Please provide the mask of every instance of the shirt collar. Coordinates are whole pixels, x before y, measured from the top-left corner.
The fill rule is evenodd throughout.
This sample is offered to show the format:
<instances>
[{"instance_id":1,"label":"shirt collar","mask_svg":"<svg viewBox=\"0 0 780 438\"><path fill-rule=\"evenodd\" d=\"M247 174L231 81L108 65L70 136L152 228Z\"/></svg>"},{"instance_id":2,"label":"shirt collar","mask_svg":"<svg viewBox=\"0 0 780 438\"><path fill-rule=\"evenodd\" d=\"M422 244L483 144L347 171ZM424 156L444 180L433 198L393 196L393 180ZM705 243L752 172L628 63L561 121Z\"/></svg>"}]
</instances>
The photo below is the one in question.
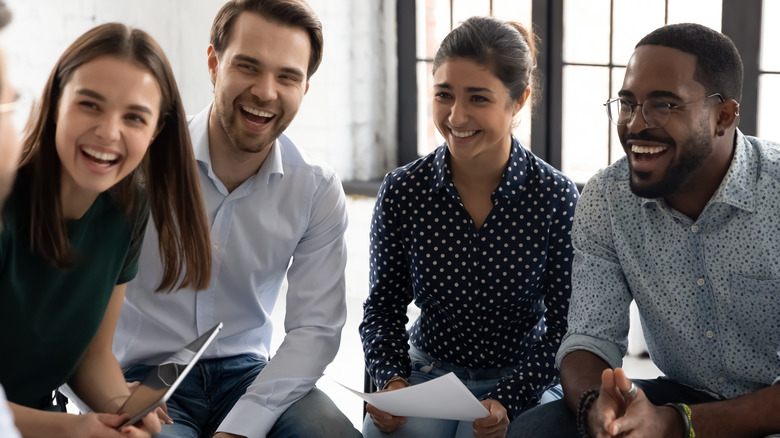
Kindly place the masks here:
<instances>
[{"instance_id":1,"label":"shirt collar","mask_svg":"<svg viewBox=\"0 0 780 438\"><path fill-rule=\"evenodd\" d=\"M213 105L213 101L197 114L191 117L189 121L189 125L192 144L195 157L200 166L205 170L212 179L217 179L213 172L209 149L208 129L210 113ZM271 151L263 164L255 175L255 176L249 179L254 179L255 185L261 181L270 183L272 175L284 175L281 143L290 141L282 134L274 143Z\"/></svg>"},{"instance_id":2,"label":"shirt collar","mask_svg":"<svg viewBox=\"0 0 780 438\"><path fill-rule=\"evenodd\" d=\"M529 164L527 153L520 145L517 139L512 137L510 156L500 182L494 193L509 199L517 199L523 190L516 187L525 187L527 175L527 168ZM435 173L431 181L431 187L432 191L437 191L452 183L452 178L451 169L449 168L450 154L445 142L445 144L436 149L432 169Z\"/></svg>"},{"instance_id":3,"label":"shirt collar","mask_svg":"<svg viewBox=\"0 0 780 438\"><path fill-rule=\"evenodd\" d=\"M756 206L755 191L755 186L758 182L759 158L749 145L747 139L738 129L736 135L736 146L734 156L727 172L718 188L707 204L724 203L748 211L755 211ZM642 205L644 206L650 203L661 205L666 205L662 198L642 198Z\"/></svg>"}]
</instances>

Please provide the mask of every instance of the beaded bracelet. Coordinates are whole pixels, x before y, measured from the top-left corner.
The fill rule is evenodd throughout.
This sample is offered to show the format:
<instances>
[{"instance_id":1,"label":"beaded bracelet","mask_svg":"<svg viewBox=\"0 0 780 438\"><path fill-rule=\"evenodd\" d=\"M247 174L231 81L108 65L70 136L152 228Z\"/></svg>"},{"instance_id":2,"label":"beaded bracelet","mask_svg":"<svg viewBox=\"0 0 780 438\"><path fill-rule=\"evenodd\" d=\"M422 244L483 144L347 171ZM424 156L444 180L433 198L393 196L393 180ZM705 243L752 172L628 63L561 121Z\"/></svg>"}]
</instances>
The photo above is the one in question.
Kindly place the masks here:
<instances>
[{"instance_id":1,"label":"beaded bracelet","mask_svg":"<svg viewBox=\"0 0 780 438\"><path fill-rule=\"evenodd\" d=\"M676 410L680 415L683 421L684 425L684 433L683 438L695 438L695 432L693 428L692 419L692 412L689 406L683 403L668 403L664 406L669 406Z\"/></svg>"},{"instance_id":2,"label":"beaded bracelet","mask_svg":"<svg viewBox=\"0 0 780 438\"><path fill-rule=\"evenodd\" d=\"M691 409L688 405L683 403L679 403L678 405L680 405L684 410L686 415L688 428L688 438L695 438L696 436L693 426L692 417L692 413Z\"/></svg>"},{"instance_id":3,"label":"beaded bracelet","mask_svg":"<svg viewBox=\"0 0 780 438\"><path fill-rule=\"evenodd\" d=\"M580 435L584 438L589 438L590 436L588 425L588 414L593 404L599 397L599 389L592 389L583 393L580 398L576 414L576 419L577 429Z\"/></svg>"}]
</instances>

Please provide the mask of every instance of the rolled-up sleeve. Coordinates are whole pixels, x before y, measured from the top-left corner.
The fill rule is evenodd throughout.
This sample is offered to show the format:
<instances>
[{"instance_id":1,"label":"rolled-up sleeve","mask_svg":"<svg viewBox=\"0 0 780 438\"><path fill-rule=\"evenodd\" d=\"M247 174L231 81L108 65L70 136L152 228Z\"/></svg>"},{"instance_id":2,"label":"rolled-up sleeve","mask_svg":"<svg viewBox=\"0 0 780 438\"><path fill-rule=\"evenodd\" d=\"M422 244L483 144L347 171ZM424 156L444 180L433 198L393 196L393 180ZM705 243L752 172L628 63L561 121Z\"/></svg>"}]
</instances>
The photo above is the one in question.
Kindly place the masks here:
<instances>
[{"instance_id":1,"label":"rolled-up sleeve","mask_svg":"<svg viewBox=\"0 0 780 438\"><path fill-rule=\"evenodd\" d=\"M605 360L612 367L620 367L627 348L627 338L629 327L629 305L633 299L615 249L612 231L612 216L600 172L587 183L576 208L572 240L574 251L574 259L572 273L572 293L568 316L568 330L561 344L556 360L556 366L560 367L562 359L568 354L577 350L589 351Z\"/></svg>"}]
</instances>

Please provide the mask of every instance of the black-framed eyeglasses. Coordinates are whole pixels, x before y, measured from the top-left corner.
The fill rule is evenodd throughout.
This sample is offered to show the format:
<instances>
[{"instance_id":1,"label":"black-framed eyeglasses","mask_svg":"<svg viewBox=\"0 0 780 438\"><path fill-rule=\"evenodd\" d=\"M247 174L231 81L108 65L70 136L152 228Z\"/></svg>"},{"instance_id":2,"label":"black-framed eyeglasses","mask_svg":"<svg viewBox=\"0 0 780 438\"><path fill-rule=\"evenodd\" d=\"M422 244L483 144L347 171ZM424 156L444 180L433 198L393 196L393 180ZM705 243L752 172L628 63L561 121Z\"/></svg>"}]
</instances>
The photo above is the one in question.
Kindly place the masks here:
<instances>
[{"instance_id":1,"label":"black-framed eyeglasses","mask_svg":"<svg viewBox=\"0 0 780 438\"><path fill-rule=\"evenodd\" d=\"M628 124L632 119L636 107L641 107L643 116L648 127L653 128L660 128L664 126L668 123L672 109L677 109L689 104L714 97L718 97L721 102L726 101L720 93L713 93L701 98L679 104L670 103L660 99L651 98L646 100L642 103L633 103L624 98L620 97L610 99L604 104L610 121L619 126Z\"/></svg>"}]
</instances>

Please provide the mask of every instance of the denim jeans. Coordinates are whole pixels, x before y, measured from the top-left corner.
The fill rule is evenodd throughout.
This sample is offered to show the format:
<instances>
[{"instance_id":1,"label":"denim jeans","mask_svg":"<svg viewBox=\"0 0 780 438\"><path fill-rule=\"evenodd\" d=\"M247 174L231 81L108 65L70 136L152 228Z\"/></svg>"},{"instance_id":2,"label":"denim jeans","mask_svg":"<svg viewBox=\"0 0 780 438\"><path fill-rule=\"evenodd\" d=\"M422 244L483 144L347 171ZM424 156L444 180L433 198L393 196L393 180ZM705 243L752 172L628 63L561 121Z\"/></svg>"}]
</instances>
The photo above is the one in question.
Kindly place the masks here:
<instances>
[{"instance_id":1,"label":"denim jeans","mask_svg":"<svg viewBox=\"0 0 780 438\"><path fill-rule=\"evenodd\" d=\"M410 345L410 353L412 371L408 381L413 385L419 384L453 372L470 391L475 397L479 398L494 388L500 379L511 375L514 368L510 367L492 369L478 370L462 367L435 359ZM384 434L375 427L369 415L365 415L362 434L367 438L460 438L473 437L473 424L469 421L446 420L417 417L407 417L407 422L390 434ZM561 398L560 385L547 391L542 398L543 403Z\"/></svg>"},{"instance_id":2,"label":"denim jeans","mask_svg":"<svg viewBox=\"0 0 780 438\"><path fill-rule=\"evenodd\" d=\"M235 357L201 360L194 367L167 403L168 412L174 423L173 425L163 425L162 431L156 438L211 438L226 415L266 365L266 360L246 355ZM315 387L305 396L290 406L279 418L269 433L268 437L278 438L359 437L360 433L354 428L352 424L323 392ZM145 365L134 365L125 370L126 381L142 380L152 367Z\"/></svg>"},{"instance_id":3,"label":"denim jeans","mask_svg":"<svg viewBox=\"0 0 780 438\"><path fill-rule=\"evenodd\" d=\"M513 423L515 436L521 438L580 438L576 426L575 414L570 410L563 399L549 404L536 407L523 413ZM708 394L685 385L680 384L665 378L644 380L634 380L637 386L641 388L650 401L656 405L662 405L666 403L678 403L695 404L715 401L716 399Z\"/></svg>"}]
</instances>

